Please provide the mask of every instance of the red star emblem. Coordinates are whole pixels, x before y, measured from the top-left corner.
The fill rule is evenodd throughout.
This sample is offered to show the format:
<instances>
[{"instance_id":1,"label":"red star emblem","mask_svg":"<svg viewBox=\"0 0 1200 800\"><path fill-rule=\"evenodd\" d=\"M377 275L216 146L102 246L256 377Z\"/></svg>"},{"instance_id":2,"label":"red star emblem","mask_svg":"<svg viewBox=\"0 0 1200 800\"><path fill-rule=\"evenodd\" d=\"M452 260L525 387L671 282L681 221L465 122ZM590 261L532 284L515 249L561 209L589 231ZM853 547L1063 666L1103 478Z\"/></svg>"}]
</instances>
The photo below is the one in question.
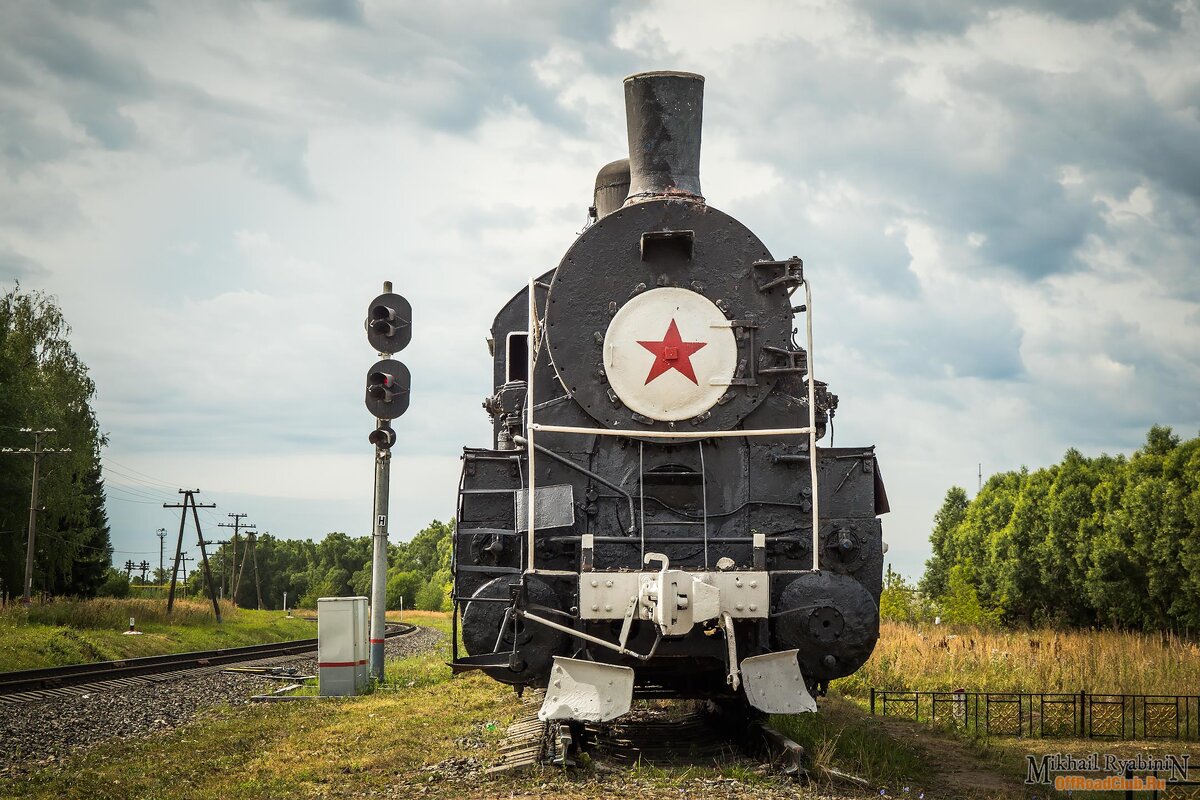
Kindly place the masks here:
<instances>
[{"instance_id":1,"label":"red star emblem","mask_svg":"<svg viewBox=\"0 0 1200 800\"><path fill-rule=\"evenodd\" d=\"M673 317L662 341L637 341L641 346L656 356L645 382L648 384L671 369L675 369L696 385L698 382L690 358L692 354L706 346L707 342L683 342L676 323Z\"/></svg>"}]
</instances>

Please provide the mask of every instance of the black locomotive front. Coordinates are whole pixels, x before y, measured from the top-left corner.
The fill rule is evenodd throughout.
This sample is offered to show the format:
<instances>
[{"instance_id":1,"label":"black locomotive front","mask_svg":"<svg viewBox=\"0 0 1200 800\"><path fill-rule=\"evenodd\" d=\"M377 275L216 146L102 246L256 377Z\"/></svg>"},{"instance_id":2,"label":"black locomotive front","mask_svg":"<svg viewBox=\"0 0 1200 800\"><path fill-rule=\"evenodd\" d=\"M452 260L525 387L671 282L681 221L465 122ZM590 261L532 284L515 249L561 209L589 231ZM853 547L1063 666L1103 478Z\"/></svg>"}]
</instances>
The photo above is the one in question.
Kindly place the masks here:
<instances>
[{"instance_id":1,"label":"black locomotive front","mask_svg":"<svg viewBox=\"0 0 1200 800\"><path fill-rule=\"evenodd\" d=\"M495 394L484 404L493 421L494 447L464 450L454 554L455 608L467 654L454 656L457 668L479 668L506 684L547 688L543 719L611 719L628 709L631 695L686 697L738 696L773 714L809 710L830 679L850 674L864 663L877 641L883 548L879 516L888 506L872 447L815 447L839 401L822 382L810 380L811 348L796 344L797 324L811 305L800 259L776 260L749 228L706 203L700 193L699 162L703 78L685 72L632 75L625 83L631 158L604 166L597 178L593 223L580 235L556 268L532 281L502 308L492 328Z\"/></svg>"}]
</instances>

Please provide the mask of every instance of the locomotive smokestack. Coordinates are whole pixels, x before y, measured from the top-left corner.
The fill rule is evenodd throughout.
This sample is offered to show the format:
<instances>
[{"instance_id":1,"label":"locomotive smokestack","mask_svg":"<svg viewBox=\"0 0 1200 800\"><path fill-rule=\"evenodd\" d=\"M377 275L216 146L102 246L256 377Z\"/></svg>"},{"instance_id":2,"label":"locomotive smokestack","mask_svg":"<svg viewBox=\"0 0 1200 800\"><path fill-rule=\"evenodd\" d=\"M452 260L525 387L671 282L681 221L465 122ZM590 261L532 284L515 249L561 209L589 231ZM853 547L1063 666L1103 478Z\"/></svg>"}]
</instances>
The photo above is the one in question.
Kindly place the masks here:
<instances>
[{"instance_id":1,"label":"locomotive smokestack","mask_svg":"<svg viewBox=\"0 0 1200 800\"><path fill-rule=\"evenodd\" d=\"M631 182L627 204L665 196L671 196L702 201L699 174L704 77L693 73L661 71L635 74L624 80L630 159Z\"/></svg>"}]
</instances>

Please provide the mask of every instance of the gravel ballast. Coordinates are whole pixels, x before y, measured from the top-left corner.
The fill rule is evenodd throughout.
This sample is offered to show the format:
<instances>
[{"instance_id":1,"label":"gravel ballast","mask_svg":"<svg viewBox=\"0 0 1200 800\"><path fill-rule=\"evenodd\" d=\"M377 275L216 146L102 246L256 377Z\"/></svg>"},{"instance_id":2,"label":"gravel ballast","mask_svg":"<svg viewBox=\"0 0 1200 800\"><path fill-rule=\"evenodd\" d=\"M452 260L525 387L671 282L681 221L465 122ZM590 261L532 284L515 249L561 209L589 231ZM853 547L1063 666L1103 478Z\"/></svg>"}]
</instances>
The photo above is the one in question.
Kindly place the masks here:
<instances>
[{"instance_id":1,"label":"gravel ballast","mask_svg":"<svg viewBox=\"0 0 1200 800\"><path fill-rule=\"evenodd\" d=\"M222 705L238 706L249 703L252 695L268 693L285 685L279 681L248 674L216 672L187 676L125 688L109 688L76 696L13 704L0 707L0 776L24 773L59 760L72 753L111 739L130 739L170 730L186 723L204 709ZM409 635L390 638L385 645L386 658L403 658L432 649L444 638L442 632L422 627ZM297 675L316 674L316 654L307 654L281 664L276 660L271 663Z\"/></svg>"}]
</instances>

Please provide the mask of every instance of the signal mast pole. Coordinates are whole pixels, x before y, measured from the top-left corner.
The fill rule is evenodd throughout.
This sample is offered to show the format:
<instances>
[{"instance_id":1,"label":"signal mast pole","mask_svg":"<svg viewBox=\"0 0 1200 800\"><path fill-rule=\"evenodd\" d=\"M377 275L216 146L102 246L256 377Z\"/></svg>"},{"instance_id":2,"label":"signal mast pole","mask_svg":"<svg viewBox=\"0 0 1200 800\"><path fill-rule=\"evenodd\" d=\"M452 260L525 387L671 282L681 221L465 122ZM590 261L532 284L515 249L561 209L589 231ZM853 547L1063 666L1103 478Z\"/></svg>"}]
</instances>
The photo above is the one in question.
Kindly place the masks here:
<instances>
[{"instance_id":1,"label":"signal mast pole","mask_svg":"<svg viewBox=\"0 0 1200 800\"><path fill-rule=\"evenodd\" d=\"M390 490L390 450L397 439L389 421L402 415L409 406L410 375L406 366L389 356L403 349L411 340L411 306L405 298L392 293L392 282L384 281L382 294L371 302L365 324L368 340L382 359L371 368L367 375L365 403L375 420L376 428L367 439L375 448L375 478L372 526L373 538L372 581L370 604L370 674L377 681L383 681L384 659L389 500Z\"/></svg>"},{"instance_id":2,"label":"signal mast pole","mask_svg":"<svg viewBox=\"0 0 1200 800\"><path fill-rule=\"evenodd\" d=\"M383 680L386 597L389 495L390 491L390 450L377 444L375 450L375 472L372 582L370 606L370 668L373 677L378 681ZM377 424L382 424L384 420L377 420Z\"/></svg>"}]
</instances>

